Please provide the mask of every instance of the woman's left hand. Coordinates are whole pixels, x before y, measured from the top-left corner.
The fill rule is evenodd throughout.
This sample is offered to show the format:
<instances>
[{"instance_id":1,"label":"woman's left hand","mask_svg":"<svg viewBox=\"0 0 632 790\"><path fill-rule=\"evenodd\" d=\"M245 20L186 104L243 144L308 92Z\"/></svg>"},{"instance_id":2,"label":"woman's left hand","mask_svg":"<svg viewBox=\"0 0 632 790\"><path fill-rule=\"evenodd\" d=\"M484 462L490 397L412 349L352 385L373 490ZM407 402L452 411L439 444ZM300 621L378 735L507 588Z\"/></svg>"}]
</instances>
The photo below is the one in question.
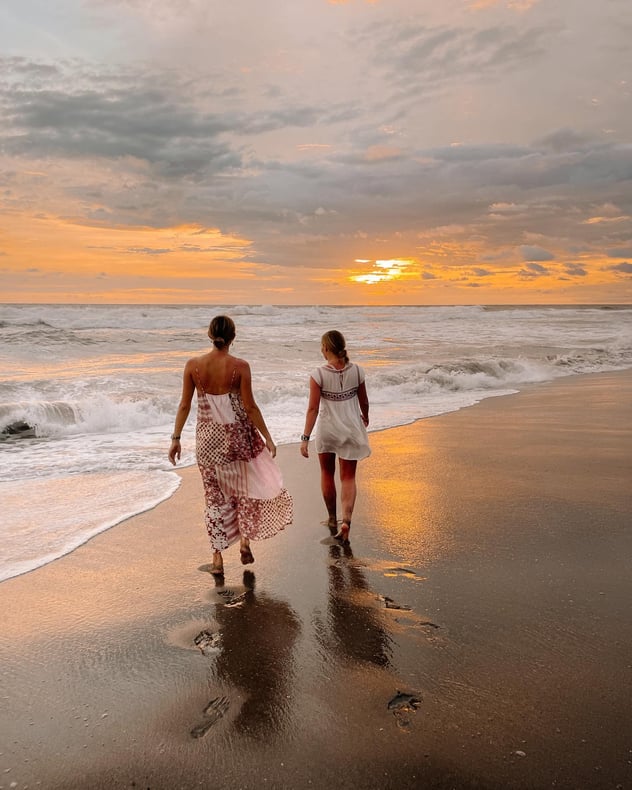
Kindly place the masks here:
<instances>
[{"instance_id":1,"label":"woman's left hand","mask_svg":"<svg viewBox=\"0 0 632 790\"><path fill-rule=\"evenodd\" d=\"M276 456L276 451L277 449L275 444L274 443L271 438L266 440L266 446L270 453L273 458Z\"/></svg>"}]
</instances>

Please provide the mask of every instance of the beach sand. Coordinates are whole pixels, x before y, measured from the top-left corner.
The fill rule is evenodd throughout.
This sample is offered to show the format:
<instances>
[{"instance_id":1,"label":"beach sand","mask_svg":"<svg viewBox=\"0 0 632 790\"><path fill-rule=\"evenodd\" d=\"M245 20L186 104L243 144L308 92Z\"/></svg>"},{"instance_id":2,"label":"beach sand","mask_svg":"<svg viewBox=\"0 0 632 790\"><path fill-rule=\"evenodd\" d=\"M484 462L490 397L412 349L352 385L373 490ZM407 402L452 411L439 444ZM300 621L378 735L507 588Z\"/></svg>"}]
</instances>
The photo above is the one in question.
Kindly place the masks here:
<instances>
[{"instance_id":1,"label":"beach sand","mask_svg":"<svg viewBox=\"0 0 632 790\"><path fill-rule=\"evenodd\" d=\"M38 570L0 584L1 631L0 788L90 789L95 788L537 788L632 788L632 572L632 371L564 379L533 387L516 395L488 399L471 408L371 435L372 456L359 464L359 493L348 548L337 545L324 525L316 457L301 459L296 445L280 448L278 458L295 505L295 524L273 539L252 544L256 564L240 566L237 545L225 553L226 576L222 587L204 569L211 557L202 522L202 490L197 468L182 469L182 486L170 500L98 536L73 553Z\"/></svg>"}]
</instances>

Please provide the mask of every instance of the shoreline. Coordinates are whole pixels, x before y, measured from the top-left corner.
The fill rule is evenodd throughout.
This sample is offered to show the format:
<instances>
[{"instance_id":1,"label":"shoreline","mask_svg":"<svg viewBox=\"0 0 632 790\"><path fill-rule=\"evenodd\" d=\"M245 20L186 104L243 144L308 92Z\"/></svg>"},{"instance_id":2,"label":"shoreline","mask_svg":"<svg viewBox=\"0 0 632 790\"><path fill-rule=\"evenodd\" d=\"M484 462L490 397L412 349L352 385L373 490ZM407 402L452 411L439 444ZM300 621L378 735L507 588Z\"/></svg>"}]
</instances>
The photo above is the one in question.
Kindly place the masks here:
<instances>
[{"instance_id":1,"label":"shoreline","mask_svg":"<svg viewBox=\"0 0 632 790\"><path fill-rule=\"evenodd\" d=\"M611 371L602 371L590 373L574 374L540 382L534 382L521 385L521 389L516 389L511 392L496 393L492 392L474 403L434 415L416 418L411 421L369 431L369 437L390 431L413 426L426 421L444 417L477 407L486 400L512 397L539 388L570 380L616 375L620 374L624 376L632 371L632 367ZM0 584L11 579L31 573L53 562L57 562L101 535L124 524L128 521L153 510L176 495L180 487L181 481L174 491L161 497L156 503L147 505L137 512L117 518L112 522L108 522L107 526L100 527L91 535L63 553L48 560L43 565L36 565L15 575L0 579ZM189 465L161 470L168 473L173 472L181 478L184 471L192 468L197 471L197 466L194 459ZM289 448L297 446L299 442L291 442L277 446L279 451L283 448Z\"/></svg>"},{"instance_id":2,"label":"shoreline","mask_svg":"<svg viewBox=\"0 0 632 790\"><path fill-rule=\"evenodd\" d=\"M155 508L126 520L54 562L0 584L3 619L0 648L6 685L0 722L3 738L0 783L77 790L138 786L169 790L217 783L226 788L387 788L595 788L627 786L632 780L627 701L621 691L629 684L631 633L628 610L632 583L625 567L632 545L629 529L632 458L632 370L567 377L532 386L511 396L486 398L474 406L370 434L373 455L359 465L359 492L348 549L332 541L324 525L316 458L299 459L297 445L282 445L277 456L296 508L294 524L274 539L253 543L256 565L241 567L236 547L225 552L226 586L218 587L204 568L211 558L202 520L202 488L196 467L182 468L179 490ZM205 630L219 637L204 653L194 639ZM407 709L397 690L419 699Z\"/></svg>"}]
</instances>

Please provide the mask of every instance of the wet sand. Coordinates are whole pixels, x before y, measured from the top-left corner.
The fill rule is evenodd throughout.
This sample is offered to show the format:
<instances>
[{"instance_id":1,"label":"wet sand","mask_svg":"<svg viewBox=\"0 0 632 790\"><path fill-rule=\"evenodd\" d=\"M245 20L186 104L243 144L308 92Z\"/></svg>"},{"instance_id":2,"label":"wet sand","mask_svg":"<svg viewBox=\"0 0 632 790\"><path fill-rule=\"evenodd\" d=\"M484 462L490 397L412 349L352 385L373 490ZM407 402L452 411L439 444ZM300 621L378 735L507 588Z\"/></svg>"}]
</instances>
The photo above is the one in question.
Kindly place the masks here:
<instances>
[{"instance_id":1,"label":"wet sand","mask_svg":"<svg viewBox=\"0 0 632 790\"><path fill-rule=\"evenodd\" d=\"M203 568L211 560L202 524L202 491L197 468L184 469L181 489L167 502L108 531L66 557L36 571L0 584L0 787L82 790L131 787L171 790L175 788L632 788L632 731L630 727L632 667L631 573L632 371L567 379L487 401L462 411L371 435L373 455L359 466L359 494L348 548L337 545L324 525L316 458L301 459L296 446L280 448L279 460L295 503L295 524L274 539L252 544L257 563L241 567L236 545L225 554L225 584L219 585Z\"/></svg>"}]
</instances>

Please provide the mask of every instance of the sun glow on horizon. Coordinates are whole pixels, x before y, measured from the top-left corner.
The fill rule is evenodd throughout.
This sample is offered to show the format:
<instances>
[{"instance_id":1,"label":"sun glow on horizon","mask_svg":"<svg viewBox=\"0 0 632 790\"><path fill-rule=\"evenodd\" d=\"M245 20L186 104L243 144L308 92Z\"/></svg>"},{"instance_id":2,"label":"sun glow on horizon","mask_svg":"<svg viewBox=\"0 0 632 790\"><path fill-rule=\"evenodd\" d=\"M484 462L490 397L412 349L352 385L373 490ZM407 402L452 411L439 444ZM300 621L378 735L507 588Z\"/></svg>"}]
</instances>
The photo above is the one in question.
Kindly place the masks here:
<instances>
[{"instance_id":1,"label":"sun glow on horizon","mask_svg":"<svg viewBox=\"0 0 632 790\"><path fill-rule=\"evenodd\" d=\"M363 259L355 259L355 263L360 264L372 264L372 270L362 274L356 274L350 275L349 279L352 281L371 285L401 279L410 269L413 262L409 259L383 259L379 260Z\"/></svg>"}]
</instances>

